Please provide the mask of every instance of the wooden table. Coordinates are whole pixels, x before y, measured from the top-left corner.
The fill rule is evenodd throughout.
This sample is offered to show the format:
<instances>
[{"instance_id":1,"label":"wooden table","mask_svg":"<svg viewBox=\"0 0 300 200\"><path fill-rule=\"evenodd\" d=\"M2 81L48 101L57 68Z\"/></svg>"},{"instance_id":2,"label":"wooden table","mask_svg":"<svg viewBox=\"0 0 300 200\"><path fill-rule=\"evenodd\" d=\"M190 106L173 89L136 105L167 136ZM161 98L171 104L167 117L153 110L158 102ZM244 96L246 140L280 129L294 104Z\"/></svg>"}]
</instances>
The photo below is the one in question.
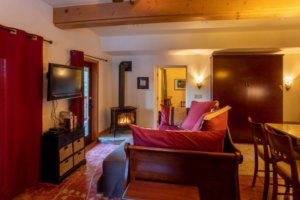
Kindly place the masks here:
<instances>
[{"instance_id":1,"label":"wooden table","mask_svg":"<svg viewBox=\"0 0 300 200\"><path fill-rule=\"evenodd\" d=\"M134 182L130 182L124 193L123 198L125 200L131 200L135 199L144 200L180 200L184 199L193 200L200 200L200 197L198 189L196 186L177 185L175 184L158 183L154 182L138 181L132 181Z\"/></svg>"},{"instance_id":2,"label":"wooden table","mask_svg":"<svg viewBox=\"0 0 300 200\"><path fill-rule=\"evenodd\" d=\"M278 123L266 123L266 125L273 129L283 133L290 136L291 137L295 139L300 141L300 125L298 124L294 124L282 123L284 124Z\"/></svg>"}]
</instances>

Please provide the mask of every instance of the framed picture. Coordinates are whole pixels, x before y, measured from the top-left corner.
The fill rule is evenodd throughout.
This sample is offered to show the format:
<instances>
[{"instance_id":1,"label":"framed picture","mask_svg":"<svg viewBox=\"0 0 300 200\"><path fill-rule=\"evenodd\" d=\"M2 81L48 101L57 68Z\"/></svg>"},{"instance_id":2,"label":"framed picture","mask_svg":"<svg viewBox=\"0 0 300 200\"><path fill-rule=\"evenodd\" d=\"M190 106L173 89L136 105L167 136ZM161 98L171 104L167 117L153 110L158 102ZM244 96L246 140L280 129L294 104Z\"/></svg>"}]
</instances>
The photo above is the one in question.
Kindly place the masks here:
<instances>
[{"instance_id":1,"label":"framed picture","mask_svg":"<svg viewBox=\"0 0 300 200\"><path fill-rule=\"evenodd\" d=\"M137 88L140 89L149 89L149 77L138 77L137 80Z\"/></svg>"},{"instance_id":2,"label":"framed picture","mask_svg":"<svg viewBox=\"0 0 300 200\"><path fill-rule=\"evenodd\" d=\"M186 88L186 80L184 79L175 79L174 82L174 89L177 90L185 90Z\"/></svg>"}]
</instances>

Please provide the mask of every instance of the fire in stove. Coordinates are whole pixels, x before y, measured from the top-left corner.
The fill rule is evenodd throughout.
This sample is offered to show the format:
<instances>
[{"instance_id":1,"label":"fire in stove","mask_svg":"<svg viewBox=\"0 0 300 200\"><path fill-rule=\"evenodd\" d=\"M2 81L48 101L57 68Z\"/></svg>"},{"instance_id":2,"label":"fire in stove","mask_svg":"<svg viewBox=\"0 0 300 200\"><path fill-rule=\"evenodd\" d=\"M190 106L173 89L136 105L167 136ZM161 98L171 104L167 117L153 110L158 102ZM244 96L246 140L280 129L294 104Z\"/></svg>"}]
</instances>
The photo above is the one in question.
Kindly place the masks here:
<instances>
[{"instance_id":1,"label":"fire in stove","mask_svg":"<svg viewBox=\"0 0 300 200\"><path fill-rule=\"evenodd\" d=\"M118 125L126 125L130 124L134 122L134 114L132 113L122 113L118 115Z\"/></svg>"}]
</instances>

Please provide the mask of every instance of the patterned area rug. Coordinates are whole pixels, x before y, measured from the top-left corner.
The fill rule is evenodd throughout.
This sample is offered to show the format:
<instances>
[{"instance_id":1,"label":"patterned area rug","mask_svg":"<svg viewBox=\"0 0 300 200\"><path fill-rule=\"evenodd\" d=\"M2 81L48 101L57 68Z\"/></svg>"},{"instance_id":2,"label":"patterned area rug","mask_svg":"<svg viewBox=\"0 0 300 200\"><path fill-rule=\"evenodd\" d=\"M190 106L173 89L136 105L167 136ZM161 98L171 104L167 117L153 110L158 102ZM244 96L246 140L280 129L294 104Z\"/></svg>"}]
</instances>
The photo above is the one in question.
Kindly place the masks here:
<instances>
[{"instance_id":1,"label":"patterned area rug","mask_svg":"<svg viewBox=\"0 0 300 200\"><path fill-rule=\"evenodd\" d=\"M119 145L111 144L97 144L96 146L86 153L86 157L87 163L79 168L75 171L69 176L59 185L50 184L46 183L41 183L34 187L28 189L20 195L14 198L16 200L81 200L85 199L92 200L97 200L102 198L98 197L96 192L97 186L97 182L102 173L102 163L106 156L114 150Z\"/></svg>"}]
</instances>

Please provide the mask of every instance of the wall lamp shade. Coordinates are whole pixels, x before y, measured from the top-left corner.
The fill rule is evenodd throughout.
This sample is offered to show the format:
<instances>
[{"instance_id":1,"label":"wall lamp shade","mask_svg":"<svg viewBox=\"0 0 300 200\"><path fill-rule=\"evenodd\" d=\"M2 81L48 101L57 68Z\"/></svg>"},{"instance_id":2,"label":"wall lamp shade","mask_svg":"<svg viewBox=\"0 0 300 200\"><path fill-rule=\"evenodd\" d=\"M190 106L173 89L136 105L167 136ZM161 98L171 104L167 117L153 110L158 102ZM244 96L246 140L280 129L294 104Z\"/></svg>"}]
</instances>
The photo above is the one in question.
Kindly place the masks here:
<instances>
[{"instance_id":1,"label":"wall lamp shade","mask_svg":"<svg viewBox=\"0 0 300 200\"><path fill-rule=\"evenodd\" d=\"M199 90L200 88L201 90L201 88L203 85L203 77L199 76L197 76L196 79L196 84Z\"/></svg>"},{"instance_id":2,"label":"wall lamp shade","mask_svg":"<svg viewBox=\"0 0 300 200\"><path fill-rule=\"evenodd\" d=\"M284 79L284 84L285 88L287 91L290 90L292 85L293 79L291 76L286 76Z\"/></svg>"}]
</instances>

